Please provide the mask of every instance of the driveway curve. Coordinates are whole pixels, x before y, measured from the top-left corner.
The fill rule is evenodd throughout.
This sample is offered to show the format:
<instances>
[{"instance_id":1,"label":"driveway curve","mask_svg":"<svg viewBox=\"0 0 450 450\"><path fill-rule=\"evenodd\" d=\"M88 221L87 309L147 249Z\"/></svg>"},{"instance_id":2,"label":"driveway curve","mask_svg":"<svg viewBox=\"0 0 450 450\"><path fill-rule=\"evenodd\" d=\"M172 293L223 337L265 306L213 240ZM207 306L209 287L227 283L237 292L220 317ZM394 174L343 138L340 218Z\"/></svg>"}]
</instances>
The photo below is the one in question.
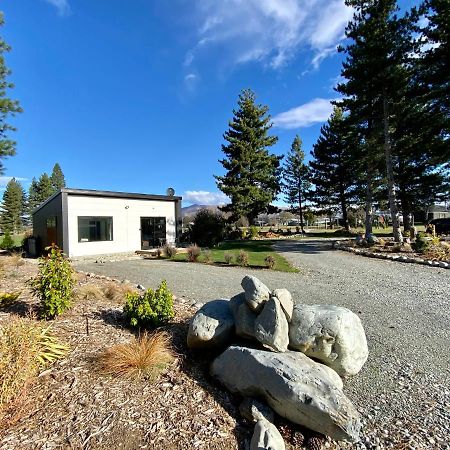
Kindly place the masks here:
<instances>
[{"instance_id":1,"label":"driveway curve","mask_svg":"<svg viewBox=\"0 0 450 450\"><path fill-rule=\"evenodd\" d=\"M365 417L367 424L366 445L397 443L401 437L407 442L428 448L448 448L440 436L450 435L450 391L450 270L393 261L374 259L332 249L332 243L328 240L278 241L274 248L300 269L300 273L285 273L266 270L252 270L235 267L228 268L198 264L136 259L97 264L91 261L79 261L75 264L78 269L128 280L155 288L163 278L175 294L188 300L203 302L218 298L228 298L241 291L240 282L245 273L255 275L271 288L285 287L291 292L295 301L310 304L333 304L349 308L360 316L366 331L370 354L369 359L361 373L347 382L345 389ZM435 431L429 435L429 427L434 427Z\"/></svg>"}]
</instances>

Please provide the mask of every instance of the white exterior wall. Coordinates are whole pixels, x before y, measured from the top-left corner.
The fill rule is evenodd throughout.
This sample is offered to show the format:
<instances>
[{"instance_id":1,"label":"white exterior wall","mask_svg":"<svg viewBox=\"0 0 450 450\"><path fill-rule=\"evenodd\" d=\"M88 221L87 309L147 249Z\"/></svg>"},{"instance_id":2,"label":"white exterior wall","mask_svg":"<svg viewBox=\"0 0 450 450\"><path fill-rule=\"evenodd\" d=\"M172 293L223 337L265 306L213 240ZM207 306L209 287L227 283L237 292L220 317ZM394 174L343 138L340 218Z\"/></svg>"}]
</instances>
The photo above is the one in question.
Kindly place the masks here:
<instances>
[{"instance_id":1,"label":"white exterior wall","mask_svg":"<svg viewBox=\"0 0 450 450\"><path fill-rule=\"evenodd\" d=\"M140 217L166 217L166 239L168 243L175 243L176 233L175 206L177 202L136 199L81 196L69 194L67 199L68 225L69 257L126 252L141 250L141 244ZM108 216L113 217L113 241L78 242L78 216Z\"/></svg>"}]
</instances>

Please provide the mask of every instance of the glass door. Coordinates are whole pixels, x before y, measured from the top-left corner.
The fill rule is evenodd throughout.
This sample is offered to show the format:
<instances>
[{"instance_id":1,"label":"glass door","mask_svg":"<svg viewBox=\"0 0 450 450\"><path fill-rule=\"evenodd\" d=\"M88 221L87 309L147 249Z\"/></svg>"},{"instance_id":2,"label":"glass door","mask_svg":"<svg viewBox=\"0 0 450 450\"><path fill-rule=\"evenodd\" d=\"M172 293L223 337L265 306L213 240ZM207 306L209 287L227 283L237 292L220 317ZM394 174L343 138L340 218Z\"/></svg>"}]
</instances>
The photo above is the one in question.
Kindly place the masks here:
<instances>
[{"instance_id":1,"label":"glass door","mask_svg":"<svg viewBox=\"0 0 450 450\"><path fill-rule=\"evenodd\" d=\"M158 247L164 245L166 242L166 217L141 217L141 249L145 250L146 249Z\"/></svg>"}]
</instances>

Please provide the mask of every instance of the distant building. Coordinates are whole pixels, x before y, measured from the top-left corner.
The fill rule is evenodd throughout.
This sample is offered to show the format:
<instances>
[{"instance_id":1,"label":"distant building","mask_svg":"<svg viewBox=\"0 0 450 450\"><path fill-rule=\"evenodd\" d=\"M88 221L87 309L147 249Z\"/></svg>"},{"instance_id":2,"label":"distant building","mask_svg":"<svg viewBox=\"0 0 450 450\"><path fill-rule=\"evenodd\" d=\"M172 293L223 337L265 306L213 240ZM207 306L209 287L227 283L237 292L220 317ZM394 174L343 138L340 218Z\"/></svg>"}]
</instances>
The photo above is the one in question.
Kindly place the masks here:
<instances>
[{"instance_id":1,"label":"distant building","mask_svg":"<svg viewBox=\"0 0 450 450\"><path fill-rule=\"evenodd\" d=\"M167 243L175 244L181 231L181 197L105 191L70 189L63 188L33 211L33 234L37 241L38 252L55 242L68 257L127 252L156 247Z\"/></svg>"},{"instance_id":2,"label":"distant building","mask_svg":"<svg viewBox=\"0 0 450 450\"><path fill-rule=\"evenodd\" d=\"M428 222L434 219L445 218L450 218L450 211L447 207L440 205L432 205L427 209L426 214L426 222Z\"/></svg>"}]
</instances>

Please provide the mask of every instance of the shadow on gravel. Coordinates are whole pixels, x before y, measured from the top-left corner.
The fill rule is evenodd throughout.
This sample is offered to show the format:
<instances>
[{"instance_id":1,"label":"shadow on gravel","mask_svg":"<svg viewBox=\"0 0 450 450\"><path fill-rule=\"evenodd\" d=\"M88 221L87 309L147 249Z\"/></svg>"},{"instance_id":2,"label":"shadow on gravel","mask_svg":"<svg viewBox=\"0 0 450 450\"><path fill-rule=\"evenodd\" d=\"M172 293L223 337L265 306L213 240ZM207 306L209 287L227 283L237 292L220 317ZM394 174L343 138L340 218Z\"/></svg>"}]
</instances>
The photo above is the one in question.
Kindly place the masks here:
<instances>
[{"instance_id":1,"label":"shadow on gravel","mask_svg":"<svg viewBox=\"0 0 450 450\"><path fill-rule=\"evenodd\" d=\"M309 241L298 241L290 240L288 241L279 242L275 244L276 251L280 253L287 252L291 253L312 254L317 254L325 252L332 250L333 246L333 241L323 241L319 240Z\"/></svg>"}]
</instances>

